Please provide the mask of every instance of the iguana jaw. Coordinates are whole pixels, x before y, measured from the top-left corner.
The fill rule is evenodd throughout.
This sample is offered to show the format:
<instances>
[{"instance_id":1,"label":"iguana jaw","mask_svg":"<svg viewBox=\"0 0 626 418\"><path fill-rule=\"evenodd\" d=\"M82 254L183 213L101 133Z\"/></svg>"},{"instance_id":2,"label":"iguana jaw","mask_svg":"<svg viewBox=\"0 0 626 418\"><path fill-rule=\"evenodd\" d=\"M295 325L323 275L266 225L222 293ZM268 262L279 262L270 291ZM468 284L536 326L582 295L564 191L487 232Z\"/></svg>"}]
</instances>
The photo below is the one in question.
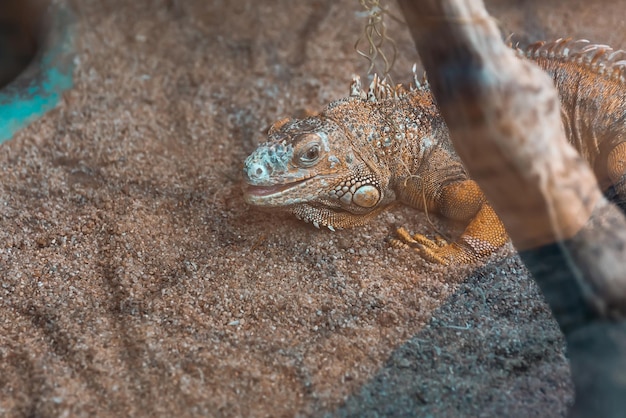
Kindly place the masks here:
<instances>
[{"instance_id":1,"label":"iguana jaw","mask_svg":"<svg viewBox=\"0 0 626 418\"><path fill-rule=\"evenodd\" d=\"M325 194L320 190L333 190L332 184L337 182L325 177L317 176L288 183L258 186L247 183L243 186L244 198L246 202L257 207L262 210L277 210L292 213L299 219L312 224L318 228L326 226L331 230L354 227L365 224L387 206L388 202L370 207L360 207L356 205L351 205L349 210L341 205L340 200L335 196Z\"/></svg>"},{"instance_id":2,"label":"iguana jaw","mask_svg":"<svg viewBox=\"0 0 626 418\"><path fill-rule=\"evenodd\" d=\"M326 227L332 231L336 229L351 228L365 224L380 213L386 206L380 206L367 213L359 215L354 214L345 210L334 210L326 206L318 206L314 204L298 204L288 210L299 219L312 224L317 228Z\"/></svg>"},{"instance_id":3,"label":"iguana jaw","mask_svg":"<svg viewBox=\"0 0 626 418\"><path fill-rule=\"evenodd\" d=\"M317 198L317 199L309 201L301 198L288 198L284 196L279 192L263 196L261 194L270 191L266 189L281 189L292 185L284 185L280 186L270 186L266 187L250 186L244 189L244 197L247 203L257 206L261 210L278 210L294 214L298 219L312 224L317 228L326 227L331 230L355 227L365 224L383 210L385 206L382 205L364 214L354 214L342 208L331 200ZM250 189L255 192L249 193Z\"/></svg>"},{"instance_id":4,"label":"iguana jaw","mask_svg":"<svg viewBox=\"0 0 626 418\"><path fill-rule=\"evenodd\" d=\"M256 185L248 183L244 184L243 188L244 198L246 202L254 206L275 208L276 207L283 207L295 204L308 202L312 199L307 193L303 193L302 189L306 189L308 178L304 179L282 184L260 185Z\"/></svg>"}]
</instances>

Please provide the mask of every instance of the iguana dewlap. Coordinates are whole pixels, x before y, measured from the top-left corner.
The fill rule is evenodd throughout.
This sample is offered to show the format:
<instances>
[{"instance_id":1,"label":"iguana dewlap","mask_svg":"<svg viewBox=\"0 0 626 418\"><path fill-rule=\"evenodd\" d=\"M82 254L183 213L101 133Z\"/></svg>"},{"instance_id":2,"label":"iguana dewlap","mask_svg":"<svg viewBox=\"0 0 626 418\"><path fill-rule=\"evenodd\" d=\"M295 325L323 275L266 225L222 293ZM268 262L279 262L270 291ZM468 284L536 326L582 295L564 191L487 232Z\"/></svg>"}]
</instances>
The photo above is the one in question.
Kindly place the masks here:
<instances>
[{"instance_id":1,"label":"iguana dewlap","mask_svg":"<svg viewBox=\"0 0 626 418\"><path fill-rule=\"evenodd\" d=\"M408 90L400 86L393 87L375 77L367 92L362 91L359 78L354 77L349 97L330 103L320 114L304 119L287 119L277 122L270 128L267 141L247 158L244 165L244 197L249 204L263 208L288 211L317 227L346 228L366 223L391 204L398 201L423 211L466 223L466 228L456 241L450 243L431 240L420 234L411 237L402 227L398 232L403 242L412 246L427 260L444 264L470 262L492 253L506 243L508 238L502 224L477 185L469 176L451 144L446 126L427 87L417 83ZM558 40L550 43L537 43L519 53L534 61L553 77L562 103L562 117L569 140L592 167L602 188L613 186L620 200L626 200L626 96L625 81L626 53L583 41Z\"/></svg>"}]
</instances>

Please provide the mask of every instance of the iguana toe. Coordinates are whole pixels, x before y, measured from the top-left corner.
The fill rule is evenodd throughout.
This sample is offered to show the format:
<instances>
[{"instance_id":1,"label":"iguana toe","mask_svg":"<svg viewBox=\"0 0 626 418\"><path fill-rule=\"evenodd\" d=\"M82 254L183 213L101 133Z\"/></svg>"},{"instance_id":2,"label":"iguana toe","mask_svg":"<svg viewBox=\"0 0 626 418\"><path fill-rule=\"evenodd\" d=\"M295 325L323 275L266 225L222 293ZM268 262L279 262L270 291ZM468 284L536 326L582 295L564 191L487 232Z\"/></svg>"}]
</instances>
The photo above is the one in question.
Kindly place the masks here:
<instances>
[{"instance_id":1,"label":"iguana toe","mask_svg":"<svg viewBox=\"0 0 626 418\"><path fill-rule=\"evenodd\" d=\"M415 251L425 260L435 264L448 265L453 262L468 263L476 260L477 256L472 249L463 246L455 242L449 243L438 235L435 240L430 239L422 234L417 234L411 235L406 229L401 227L397 231L398 239L392 239L390 243L392 247L399 248L411 249Z\"/></svg>"}]
</instances>

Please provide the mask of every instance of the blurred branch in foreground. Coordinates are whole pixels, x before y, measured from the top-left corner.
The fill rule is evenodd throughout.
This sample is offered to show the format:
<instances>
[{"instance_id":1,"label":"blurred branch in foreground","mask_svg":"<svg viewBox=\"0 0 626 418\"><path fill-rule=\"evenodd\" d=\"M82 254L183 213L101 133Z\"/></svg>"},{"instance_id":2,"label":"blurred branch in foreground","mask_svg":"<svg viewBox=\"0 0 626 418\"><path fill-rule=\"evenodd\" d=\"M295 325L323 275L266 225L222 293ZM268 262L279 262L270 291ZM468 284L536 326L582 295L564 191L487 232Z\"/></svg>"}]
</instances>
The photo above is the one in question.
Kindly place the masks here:
<instances>
[{"instance_id":1,"label":"blurred branch in foreground","mask_svg":"<svg viewBox=\"0 0 626 418\"><path fill-rule=\"evenodd\" d=\"M496 25L479 0L398 0L428 74L431 87L448 126L455 147L472 176L479 184L505 225L515 245L540 286L566 337L576 393L572 416L622 417L626 408L626 230L626 221L622 213L602 197L593 173L567 141L561 118L559 100L549 77L533 64L519 59L502 41Z\"/></svg>"}]
</instances>

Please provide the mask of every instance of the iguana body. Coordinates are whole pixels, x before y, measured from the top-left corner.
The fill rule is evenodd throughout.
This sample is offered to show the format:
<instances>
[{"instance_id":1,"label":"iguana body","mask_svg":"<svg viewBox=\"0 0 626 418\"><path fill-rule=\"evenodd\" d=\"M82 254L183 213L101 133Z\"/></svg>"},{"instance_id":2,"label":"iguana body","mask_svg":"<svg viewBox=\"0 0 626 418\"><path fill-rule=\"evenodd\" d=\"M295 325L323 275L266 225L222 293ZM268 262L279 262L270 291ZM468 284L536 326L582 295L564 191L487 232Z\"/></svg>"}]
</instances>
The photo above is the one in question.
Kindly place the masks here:
<instances>
[{"instance_id":1,"label":"iguana body","mask_svg":"<svg viewBox=\"0 0 626 418\"><path fill-rule=\"evenodd\" d=\"M398 201L424 211L467 223L467 227L455 242L439 244L419 234L412 237L403 229L398 230L401 240L412 245L427 260L440 263L469 262L491 253L509 240L503 226L477 185L469 176L451 144L446 126L427 87L417 84L408 91L399 86L393 88L375 77L367 93L362 90L358 77L353 80L350 97L330 103L319 115L300 120L281 120L270 128L268 141L247 158L244 167L244 197L251 205L288 211L317 227L346 228L366 223L391 204ZM614 186L620 199L626 199L626 112L623 53L581 41L560 40L555 42L535 44L520 53L533 60L554 78L562 103L562 116L570 141L593 167L601 187Z\"/></svg>"}]
</instances>

